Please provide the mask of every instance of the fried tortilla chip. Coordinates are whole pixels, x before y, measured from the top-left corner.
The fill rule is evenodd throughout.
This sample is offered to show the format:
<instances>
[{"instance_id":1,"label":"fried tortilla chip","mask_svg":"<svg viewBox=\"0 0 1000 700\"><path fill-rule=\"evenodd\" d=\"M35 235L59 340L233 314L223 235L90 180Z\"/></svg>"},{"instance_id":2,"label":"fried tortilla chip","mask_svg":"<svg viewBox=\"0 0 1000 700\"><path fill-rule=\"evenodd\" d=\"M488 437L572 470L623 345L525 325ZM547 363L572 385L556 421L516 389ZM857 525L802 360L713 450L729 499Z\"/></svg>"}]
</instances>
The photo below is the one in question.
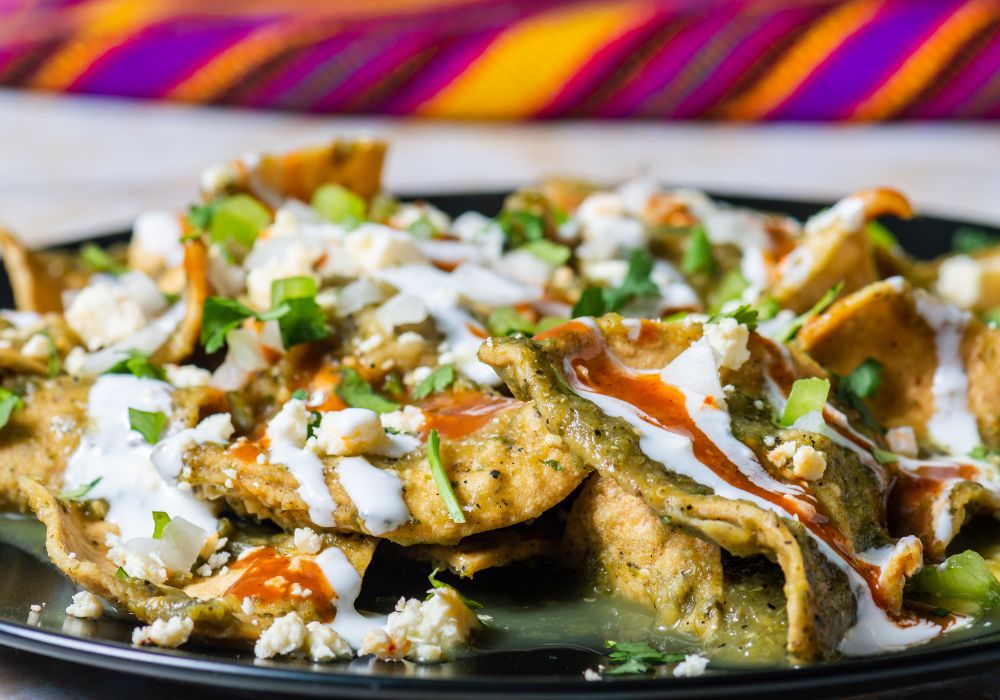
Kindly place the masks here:
<instances>
[{"instance_id":1,"label":"fried tortilla chip","mask_svg":"<svg viewBox=\"0 0 1000 700\"><path fill-rule=\"evenodd\" d=\"M63 291L79 289L86 285L92 270L81 261L78 255L56 251L31 251L10 231L0 227L0 252L14 295L16 307L19 311L31 311L42 313L63 311Z\"/></svg>"},{"instance_id":2,"label":"fried tortilla chip","mask_svg":"<svg viewBox=\"0 0 1000 700\"><path fill-rule=\"evenodd\" d=\"M788 519L745 500L733 500L712 494L709 489L645 456L635 430L623 419L609 416L571 390L563 373L569 358L607 358L591 370L585 365L582 375L612 382L620 380L608 375L615 361L631 368L660 368L691 344L701 331L699 324L668 324L643 322L638 336L617 317L608 316L595 327L575 321L547 333L542 343L521 338L491 339L480 350L481 359L492 366L519 399L533 401L549 430L560 435L573 454L604 476L615 480L625 493L640 498L653 513L673 526L710 542L741 558L763 554L780 566L785 576L784 590L788 617L788 653L795 658L807 660L830 656L855 620L855 602L845 573L824 554L799 520ZM828 463L819 488L808 488L824 523L831 523L829 531L840 547L858 552L892 543L882 524L884 517L879 504L884 475L876 464L862 462L854 452L846 449ZM751 344L752 358L737 372L723 373L722 383L735 385L727 394L734 436L758 454L760 433L753 434L754 423L770 425L771 415L759 410L757 421L750 406L763 406L766 396L760 387L768 365L779 352L766 350L774 344L755 336ZM642 386L629 389L619 386L618 391L643 392ZM823 449L836 456L833 444L822 444ZM901 580L890 587L901 589ZM770 476L782 481L778 472Z\"/></svg>"},{"instance_id":3,"label":"fried tortilla chip","mask_svg":"<svg viewBox=\"0 0 1000 700\"><path fill-rule=\"evenodd\" d=\"M558 439L550 436L539 413L530 405L520 404L499 413L480 428L459 439L449 439L442 429L441 458L465 515L465 523L453 523L433 480L425 449L420 448L398 460L373 456L367 457L374 466L395 471L403 485L403 497L413 520L382 536L398 544L455 544L461 539L480 532L506 527L537 517L566 498L581 483L586 474ZM286 530L306 526L317 528L309 516L309 509L298 492L299 482L289 470L257 456L266 453L252 443L239 443L230 448L206 444L189 452L184 462L191 472L187 478L198 495L211 500L223 500L238 513L271 520ZM336 470L338 458L324 458L326 482L336 506L333 529L345 532L367 532L357 509L339 482ZM563 467L557 471L550 465L553 459Z\"/></svg>"}]
</instances>

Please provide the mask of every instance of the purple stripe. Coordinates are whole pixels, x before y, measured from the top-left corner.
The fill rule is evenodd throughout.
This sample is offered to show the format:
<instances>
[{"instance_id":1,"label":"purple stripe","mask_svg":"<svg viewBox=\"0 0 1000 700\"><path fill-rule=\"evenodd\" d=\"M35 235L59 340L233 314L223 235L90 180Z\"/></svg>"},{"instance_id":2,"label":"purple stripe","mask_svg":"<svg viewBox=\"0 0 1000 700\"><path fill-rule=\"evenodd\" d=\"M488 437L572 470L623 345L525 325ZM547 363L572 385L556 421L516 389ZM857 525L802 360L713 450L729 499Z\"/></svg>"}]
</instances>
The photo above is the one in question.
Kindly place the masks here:
<instances>
[{"instance_id":1,"label":"purple stripe","mask_svg":"<svg viewBox=\"0 0 1000 700\"><path fill-rule=\"evenodd\" d=\"M987 43L981 47L976 55L950 77L949 81L940 91L914 110L909 116L920 119L939 119L953 116L971 118L982 115L967 113L967 109L974 105L977 94L992 76L1000 75L1000 29L996 29Z\"/></svg>"},{"instance_id":2,"label":"purple stripe","mask_svg":"<svg viewBox=\"0 0 1000 700\"><path fill-rule=\"evenodd\" d=\"M135 97L156 97L163 94L218 53L247 35L253 27L245 23L206 23L182 20L163 25L153 25L138 32L97 60L71 86L74 91Z\"/></svg>"},{"instance_id":3,"label":"purple stripe","mask_svg":"<svg viewBox=\"0 0 1000 700\"><path fill-rule=\"evenodd\" d=\"M689 119L703 116L721 101L753 67L767 49L813 19L817 13L810 8L794 8L776 12L765 20L763 25L735 45L733 49L714 69L702 84L697 86L678 103L674 111L674 117L681 119Z\"/></svg>"},{"instance_id":4,"label":"purple stripe","mask_svg":"<svg viewBox=\"0 0 1000 700\"><path fill-rule=\"evenodd\" d=\"M297 48L290 59L275 74L262 77L260 84L241 95L241 102L247 106L270 107L281 109L296 109L313 94L308 90L319 89L329 78L328 71L325 66L330 59L339 55L349 47L351 39L345 34L336 34L318 40L314 43Z\"/></svg>"},{"instance_id":5,"label":"purple stripe","mask_svg":"<svg viewBox=\"0 0 1000 700\"><path fill-rule=\"evenodd\" d=\"M851 115L856 105L876 90L926 36L939 26L940 22L953 11L956 0L946 2L896 3L888 5L869 23L833 51L789 98L768 115L769 119L812 120L823 119L845 119Z\"/></svg>"},{"instance_id":6,"label":"purple stripe","mask_svg":"<svg viewBox=\"0 0 1000 700\"><path fill-rule=\"evenodd\" d=\"M635 116L649 96L665 88L678 73L711 38L713 34L728 20L728 16L721 16L716 13L701 13L700 17L693 18L692 22L669 40L659 52L643 67L634 80L628 81L616 92L608 96L604 104L595 109L598 117L618 118Z\"/></svg>"}]
</instances>

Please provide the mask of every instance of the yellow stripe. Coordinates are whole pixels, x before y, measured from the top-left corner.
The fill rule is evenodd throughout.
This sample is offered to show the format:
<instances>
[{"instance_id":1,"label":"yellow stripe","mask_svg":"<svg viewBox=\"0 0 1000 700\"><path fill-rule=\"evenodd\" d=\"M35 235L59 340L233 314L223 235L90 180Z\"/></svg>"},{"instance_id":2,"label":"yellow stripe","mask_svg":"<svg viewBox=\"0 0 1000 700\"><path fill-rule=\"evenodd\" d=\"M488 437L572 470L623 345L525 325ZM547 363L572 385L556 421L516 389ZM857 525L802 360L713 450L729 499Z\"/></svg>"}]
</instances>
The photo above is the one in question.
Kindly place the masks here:
<instances>
[{"instance_id":1,"label":"yellow stripe","mask_svg":"<svg viewBox=\"0 0 1000 700\"><path fill-rule=\"evenodd\" d=\"M852 119L865 120L886 119L898 112L948 63L970 38L996 18L996 7L994 3L978 0L973 0L959 7L871 96L857 106Z\"/></svg>"},{"instance_id":2,"label":"yellow stripe","mask_svg":"<svg viewBox=\"0 0 1000 700\"><path fill-rule=\"evenodd\" d=\"M482 55L442 90L420 107L419 113L426 116L470 118L518 118L532 115L545 106L573 74L600 48L648 18L649 10L640 2L607 4L591 4L555 10L525 20L506 30L494 40Z\"/></svg>"},{"instance_id":3,"label":"yellow stripe","mask_svg":"<svg viewBox=\"0 0 1000 700\"><path fill-rule=\"evenodd\" d=\"M840 6L826 15L807 31L751 89L721 109L723 115L730 118L749 120L758 119L768 114L795 92L824 60L838 47L873 19L883 3L866 0L857 0Z\"/></svg>"},{"instance_id":4,"label":"yellow stripe","mask_svg":"<svg viewBox=\"0 0 1000 700\"><path fill-rule=\"evenodd\" d=\"M83 4L82 9L71 16L71 22L75 29L75 38L47 59L33 77L31 83L33 87L49 90L63 90L73 84L96 60L150 22L159 13L155 2L135 2L131 0L107 0L103 2Z\"/></svg>"},{"instance_id":5,"label":"yellow stripe","mask_svg":"<svg viewBox=\"0 0 1000 700\"><path fill-rule=\"evenodd\" d=\"M166 96L170 99L198 102L211 100L267 60L286 49L310 43L330 33L329 25L306 27L300 22L286 24L266 25L219 53L172 89Z\"/></svg>"}]
</instances>

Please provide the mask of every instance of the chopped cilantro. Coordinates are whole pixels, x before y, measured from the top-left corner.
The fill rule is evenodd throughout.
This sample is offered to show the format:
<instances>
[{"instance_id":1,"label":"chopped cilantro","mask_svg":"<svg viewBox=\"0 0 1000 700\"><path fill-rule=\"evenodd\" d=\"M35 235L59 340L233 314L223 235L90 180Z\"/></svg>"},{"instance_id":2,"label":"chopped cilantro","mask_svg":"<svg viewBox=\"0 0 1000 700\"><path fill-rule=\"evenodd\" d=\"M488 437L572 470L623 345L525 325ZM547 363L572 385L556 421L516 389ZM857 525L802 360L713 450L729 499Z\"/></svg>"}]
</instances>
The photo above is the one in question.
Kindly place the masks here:
<instances>
[{"instance_id":1,"label":"chopped cilantro","mask_svg":"<svg viewBox=\"0 0 1000 700\"><path fill-rule=\"evenodd\" d=\"M126 581L130 578L129 576L123 567L119 567L116 572L116 578L122 581Z\"/></svg>"},{"instance_id":2,"label":"chopped cilantro","mask_svg":"<svg viewBox=\"0 0 1000 700\"><path fill-rule=\"evenodd\" d=\"M788 427L795 423L802 416L813 411L822 412L828 397L830 388L830 380L814 377L795 380L789 395L780 422L783 427Z\"/></svg>"},{"instance_id":3,"label":"chopped cilantro","mask_svg":"<svg viewBox=\"0 0 1000 700\"><path fill-rule=\"evenodd\" d=\"M456 375L454 366L450 364L446 364L439 367L433 371L422 381L418 385L415 389L413 394L413 398L418 400L424 398L432 393L443 391L447 388L455 381Z\"/></svg>"},{"instance_id":4,"label":"chopped cilantro","mask_svg":"<svg viewBox=\"0 0 1000 700\"><path fill-rule=\"evenodd\" d=\"M965 254L973 253L996 245L1000 242L1000 237L980 229L966 227L962 227L955 231L952 238L952 247L957 252Z\"/></svg>"},{"instance_id":5,"label":"chopped cilantro","mask_svg":"<svg viewBox=\"0 0 1000 700\"><path fill-rule=\"evenodd\" d=\"M699 224L694 227L688 240L688 245L681 262L681 268L684 274L691 275L702 273L711 274L715 267L715 263L711 243L703 226Z\"/></svg>"},{"instance_id":6,"label":"chopped cilantro","mask_svg":"<svg viewBox=\"0 0 1000 700\"><path fill-rule=\"evenodd\" d=\"M978 445L969 451L969 456L975 459L983 461L993 458L1000 457L1000 450L992 449L982 445Z\"/></svg>"},{"instance_id":7,"label":"chopped cilantro","mask_svg":"<svg viewBox=\"0 0 1000 700\"><path fill-rule=\"evenodd\" d=\"M305 401L308 397L308 393L305 389L299 388L292 392L291 397L294 399Z\"/></svg>"},{"instance_id":8,"label":"chopped cilantro","mask_svg":"<svg viewBox=\"0 0 1000 700\"><path fill-rule=\"evenodd\" d=\"M440 496L445 505L451 520L456 523L465 523L465 516L443 466L440 451L440 442L437 430L432 430L429 436L427 447L428 462L435 483Z\"/></svg>"},{"instance_id":9,"label":"chopped cilantro","mask_svg":"<svg viewBox=\"0 0 1000 700\"><path fill-rule=\"evenodd\" d=\"M67 500L83 500L86 495L101 481L103 477L97 477L97 478L88 483L79 485L73 488L67 489L60 494L60 498Z\"/></svg>"},{"instance_id":10,"label":"chopped cilantro","mask_svg":"<svg viewBox=\"0 0 1000 700\"><path fill-rule=\"evenodd\" d=\"M228 333L241 325L244 320L255 316L253 311L236 300L212 295L205 300L203 307L202 323L200 341L207 353L213 353L223 346Z\"/></svg>"},{"instance_id":11,"label":"chopped cilantro","mask_svg":"<svg viewBox=\"0 0 1000 700\"><path fill-rule=\"evenodd\" d=\"M17 394L5 388L0 388L0 429L7 425L13 412L24 407L23 399Z\"/></svg>"},{"instance_id":12,"label":"chopped cilantro","mask_svg":"<svg viewBox=\"0 0 1000 700\"><path fill-rule=\"evenodd\" d=\"M517 248L533 241L538 241L545 238L545 223L543 217L524 211L516 211L508 210L501 213L497 220L506 239L511 246Z\"/></svg>"},{"instance_id":13,"label":"chopped cilantro","mask_svg":"<svg viewBox=\"0 0 1000 700\"><path fill-rule=\"evenodd\" d=\"M1000 307L995 307L984 312L982 315L983 320L988 324L995 326L1000 326Z\"/></svg>"},{"instance_id":14,"label":"chopped cilantro","mask_svg":"<svg viewBox=\"0 0 1000 700\"><path fill-rule=\"evenodd\" d=\"M553 242L547 239L541 239L526 243L520 249L528 252L543 261L551 265L556 266L565 264L571 256L571 249L564 245Z\"/></svg>"},{"instance_id":15,"label":"chopped cilantro","mask_svg":"<svg viewBox=\"0 0 1000 700\"><path fill-rule=\"evenodd\" d=\"M604 291L598 287L587 287L582 293L579 299L573 307L571 314L572 318L584 316L591 316L595 317L604 315L607 311L605 302Z\"/></svg>"},{"instance_id":16,"label":"chopped cilantro","mask_svg":"<svg viewBox=\"0 0 1000 700\"><path fill-rule=\"evenodd\" d=\"M402 397L405 393L405 388L399 374L394 371L388 373L383 380L383 390L393 397Z\"/></svg>"},{"instance_id":17,"label":"chopped cilantro","mask_svg":"<svg viewBox=\"0 0 1000 700\"><path fill-rule=\"evenodd\" d=\"M82 261L96 272L102 272L116 275L120 275L128 272L128 268L115 260L101 247L92 243L88 243L81 248L79 254Z\"/></svg>"},{"instance_id":18,"label":"chopped cilantro","mask_svg":"<svg viewBox=\"0 0 1000 700\"><path fill-rule=\"evenodd\" d=\"M609 653L609 660L612 665L605 673L609 675L622 675L644 673L648 672L652 666L674 663L678 663L684 660L685 654L672 654L662 652L645 643L631 642L618 642L609 640L604 643L607 648L612 649Z\"/></svg>"},{"instance_id":19,"label":"chopped cilantro","mask_svg":"<svg viewBox=\"0 0 1000 700\"><path fill-rule=\"evenodd\" d=\"M428 580L434 589L448 589L453 590L467 607L473 610L483 608L482 604L465 596L452 586L437 579L437 575L441 570L436 567L428 576ZM429 593L426 600L430 600L433 594Z\"/></svg>"},{"instance_id":20,"label":"chopped cilantro","mask_svg":"<svg viewBox=\"0 0 1000 700\"><path fill-rule=\"evenodd\" d=\"M212 202L202 205L195 204L190 206L187 216L187 222L192 228L206 230L210 227L216 203Z\"/></svg>"},{"instance_id":21,"label":"chopped cilantro","mask_svg":"<svg viewBox=\"0 0 1000 700\"><path fill-rule=\"evenodd\" d=\"M809 320L825 311L837 298L843 288L843 281L836 284L821 297L810 309L796 317L792 323L781 333L777 337L778 342L788 342L794 338L805 323Z\"/></svg>"},{"instance_id":22,"label":"chopped cilantro","mask_svg":"<svg viewBox=\"0 0 1000 700\"><path fill-rule=\"evenodd\" d=\"M431 239L434 235L436 231L434 225L426 215L422 215L406 228L410 234L419 239Z\"/></svg>"},{"instance_id":23,"label":"chopped cilantro","mask_svg":"<svg viewBox=\"0 0 1000 700\"><path fill-rule=\"evenodd\" d=\"M559 461L554 459L547 459L542 462L556 471L562 471L563 467Z\"/></svg>"},{"instance_id":24,"label":"chopped cilantro","mask_svg":"<svg viewBox=\"0 0 1000 700\"><path fill-rule=\"evenodd\" d=\"M337 395L351 407L369 409L379 413L386 413L400 409L400 404L387 399L375 392L371 384L364 380L356 370L350 367L343 367L340 372L340 379L336 389Z\"/></svg>"},{"instance_id":25,"label":"chopped cilantro","mask_svg":"<svg viewBox=\"0 0 1000 700\"><path fill-rule=\"evenodd\" d=\"M868 358L852 371L844 380L847 388L859 397L870 398L878 391L882 381L883 368L880 362L873 358Z\"/></svg>"},{"instance_id":26,"label":"chopped cilantro","mask_svg":"<svg viewBox=\"0 0 1000 700\"><path fill-rule=\"evenodd\" d=\"M153 534L152 535L153 539L161 539L163 535L163 531L166 526L170 522L171 518L166 512L160 511L153 511L152 515L154 526Z\"/></svg>"},{"instance_id":27,"label":"chopped cilantro","mask_svg":"<svg viewBox=\"0 0 1000 700\"><path fill-rule=\"evenodd\" d=\"M748 305L742 305L728 312L714 315L709 320L710 323L715 322L723 318L731 318L735 319L737 323L747 326L750 331L755 330L758 322L758 310L753 308Z\"/></svg>"},{"instance_id":28,"label":"chopped cilantro","mask_svg":"<svg viewBox=\"0 0 1000 700\"><path fill-rule=\"evenodd\" d=\"M365 217L367 206L364 199L340 185L329 183L321 186L314 191L311 200L312 207L325 219L333 223L352 223L362 221Z\"/></svg>"},{"instance_id":29,"label":"chopped cilantro","mask_svg":"<svg viewBox=\"0 0 1000 700\"><path fill-rule=\"evenodd\" d=\"M589 316L599 316L609 312L618 312L629 302L636 298L658 296L660 292L658 287L650 278L653 266L653 259L646 250L638 249L630 255L628 271L625 278L620 286L613 288L590 287L584 290L572 311L572 317Z\"/></svg>"},{"instance_id":30,"label":"chopped cilantro","mask_svg":"<svg viewBox=\"0 0 1000 700\"><path fill-rule=\"evenodd\" d=\"M154 444L158 442L163 429L166 425L167 417L163 412L150 412L129 407L128 412L130 428L141 434L149 444Z\"/></svg>"},{"instance_id":31,"label":"chopped cilantro","mask_svg":"<svg viewBox=\"0 0 1000 700\"><path fill-rule=\"evenodd\" d=\"M166 373L163 368L153 364L149 356L136 350L129 350L127 357L112 365L104 374L130 374L138 378L156 379L162 381L166 379Z\"/></svg>"},{"instance_id":32,"label":"chopped cilantro","mask_svg":"<svg viewBox=\"0 0 1000 700\"><path fill-rule=\"evenodd\" d=\"M284 346L289 348L295 345L325 339L330 335L325 315L315 299L318 288L316 280L308 275L276 280L272 285L272 309L259 317L263 320L277 318Z\"/></svg>"}]
</instances>

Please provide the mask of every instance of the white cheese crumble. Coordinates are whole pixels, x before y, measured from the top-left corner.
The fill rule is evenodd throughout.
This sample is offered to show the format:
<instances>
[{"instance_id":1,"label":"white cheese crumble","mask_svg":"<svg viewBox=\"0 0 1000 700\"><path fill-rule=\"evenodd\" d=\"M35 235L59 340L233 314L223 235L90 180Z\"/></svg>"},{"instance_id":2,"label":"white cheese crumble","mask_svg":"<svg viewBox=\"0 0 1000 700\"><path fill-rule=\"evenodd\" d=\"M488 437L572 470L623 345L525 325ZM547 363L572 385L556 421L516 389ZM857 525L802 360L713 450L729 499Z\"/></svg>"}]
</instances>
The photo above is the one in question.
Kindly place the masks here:
<instances>
[{"instance_id":1,"label":"white cheese crumble","mask_svg":"<svg viewBox=\"0 0 1000 700\"><path fill-rule=\"evenodd\" d=\"M377 452L386 445L387 438L378 414L369 409L357 408L347 408L342 410L323 413L320 423L313 437L307 442L307 448L320 455L343 456L353 456Z\"/></svg>"},{"instance_id":2,"label":"white cheese crumble","mask_svg":"<svg viewBox=\"0 0 1000 700\"><path fill-rule=\"evenodd\" d=\"M190 388L194 388L207 386L211 379L211 372L205 369L192 365L165 364L164 368L166 372L168 382L177 388L185 389Z\"/></svg>"},{"instance_id":3,"label":"white cheese crumble","mask_svg":"<svg viewBox=\"0 0 1000 700\"><path fill-rule=\"evenodd\" d=\"M287 442L300 447L306 443L310 413L302 399L290 399L269 422L266 429L267 435L271 442Z\"/></svg>"},{"instance_id":4,"label":"white cheese crumble","mask_svg":"<svg viewBox=\"0 0 1000 700\"><path fill-rule=\"evenodd\" d=\"M890 450L905 457L916 458L919 450L917 440L914 429L910 426L902 426L889 429L886 433L886 437Z\"/></svg>"},{"instance_id":5,"label":"white cheese crumble","mask_svg":"<svg viewBox=\"0 0 1000 700\"><path fill-rule=\"evenodd\" d=\"M677 664L672 672L675 677L693 677L702 675L709 663L709 659L701 654L688 654L683 661Z\"/></svg>"},{"instance_id":6,"label":"white cheese crumble","mask_svg":"<svg viewBox=\"0 0 1000 700\"><path fill-rule=\"evenodd\" d=\"M737 371L751 356L747 345L749 338L749 331L747 327L730 317L723 317L716 322L705 324L703 330L705 336L718 358L720 366Z\"/></svg>"},{"instance_id":7,"label":"white cheese crumble","mask_svg":"<svg viewBox=\"0 0 1000 700\"><path fill-rule=\"evenodd\" d=\"M294 653L302 647L306 640L306 627L300 617L294 611L274 620L270 627L263 631L255 643L254 652L257 658L265 659L280 655L286 655Z\"/></svg>"},{"instance_id":8,"label":"white cheese crumble","mask_svg":"<svg viewBox=\"0 0 1000 700\"><path fill-rule=\"evenodd\" d=\"M801 445L795 441L788 441L771 450L768 454L768 459L780 469L791 463L793 473L796 477L811 481L819 479L824 475L827 464L825 454L808 445Z\"/></svg>"},{"instance_id":9,"label":"white cheese crumble","mask_svg":"<svg viewBox=\"0 0 1000 700\"><path fill-rule=\"evenodd\" d=\"M151 625L134 629L132 635L132 643L136 645L151 644L163 647L173 648L179 646L187 641L194 627L194 623L189 617L177 615L165 620L157 618Z\"/></svg>"},{"instance_id":10,"label":"white cheese crumble","mask_svg":"<svg viewBox=\"0 0 1000 700\"><path fill-rule=\"evenodd\" d=\"M474 613L463 603L457 592L450 588L432 589L430 599L426 601L414 599L400 600L395 611L389 615L385 627L371 630L364 636L359 655L373 654L383 660L400 660L404 658L423 663L440 661L452 658L457 651L466 644L471 632L480 624Z\"/></svg>"},{"instance_id":11,"label":"white cheese crumble","mask_svg":"<svg viewBox=\"0 0 1000 700\"><path fill-rule=\"evenodd\" d=\"M601 674L597 671L589 668L584 670L583 675L585 680L590 681L600 681L602 678Z\"/></svg>"},{"instance_id":12,"label":"white cheese crumble","mask_svg":"<svg viewBox=\"0 0 1000 700\"><path fill-rule=\"evenodd\" d=\"M88 619L97 619L103 614L103 607L98 597L87 591L81 591L73 595L72 602L66 609L66 614L74 617Z\"/></svg>"},{"instance_id":13,"label":"white cheese crumble","mask_svg":"<svg viewBox=\"0 0 1000 700\"><path fill-rule=\"evenodd\" d=\"M20 351L22 355L30 358L41 359L49 358L50 344L46 336L39 333L33 335L25 342Z\"/></svg>"},{"instance_id":14,"label":"white cheese crumble","mask_svg":"<svg viewBox=\"0 0 1000 700\"><path fill-rule=\"evenodd\" d=\"M309 658L315 662L323 662L353 657L353 651L348 643L329 625L314 621L307 624L307 646Z\"/></svg>"},{"instance_id":15,"label":"white cheese crumble","mask_svg":"<svg viewBox=\"0 0 1000 700\"><path fill-rule=\"evenodd\" d=\"M345 236L344 243L347 253L356 265L366 272L412 263L422 263L426 261L412 235L383 226L369 223L364 224Z\"/></svg>"},{"instance_id":16,"label":"white cheese crumble","mask_svg":"<svg viewBox=\"0 0 1000 700\"><path fill-rule=\"evenodd\" d=\"M946 301L963 308L970 308L976 305L981 295L983 271L979 262L968 255L958 255L947 258L938 269L938 276L934 288L937 294Z\"/></svg>"},{"instance_id":17,"label":"white cheese crumble","mask_svg":"<svg viewBox=\"0 0 1000 700\"><path fill-rule=\"evenodd\" d=\"M78 291L65 313L66 322L86 344L88 350L93 351L129 337L146 326L149 320L143 307L123 286L110 282L98 281Z\"/></svg>"},{"instance_id":18,"label":"white cheese crumble","mask_svg":"<svg viewBox=\"0 0 1000 700\"><path fill-rule=\"evenodd\" d=\"M145 544L152 538L135 538L124 545L114 547L107 552L107 558L115 564L123 569L128 576L158 584L164 584L168 577L168 570L158 552L153 549L144 547L140 548L140 543Z\"/></svg>"},{"instance_id":19,"label":"white cheese crumble","mask_svg":"<svg viewBox=\"0 0 1000 700\"><path fill-rule=\"evenodd\" d=\"M320 536L312 529L308 527L294 529L293 542L297 550L305 554L318 554L322 548L322 541Z\"/></svg>"},{"instance_id":20,"label":"white cheese crumble","mask_svg":"<svg viewBox=\"0 0 1000 700\"><path fill-rule=\"evenodd\" d=\"M396 411L381 414L380 419L383 427L396 430L402 433L418 434L423 428L425 421L424 414L422 410L414 406L406 406L401 409Z\"/></svg>"},{"instance_id":21,"label":"white cheese crumble","mask_svg":"<svg viewBox=\"0 0 1000 700\"><path fill-rule=\"evenodd\" d=\"M419 297L409 294L397 294L381 305L375 312L375 317L378 322L387 332L392 333L396 327L421 323L430 316L427 307Z\"/></svg>"}]
</instances>

